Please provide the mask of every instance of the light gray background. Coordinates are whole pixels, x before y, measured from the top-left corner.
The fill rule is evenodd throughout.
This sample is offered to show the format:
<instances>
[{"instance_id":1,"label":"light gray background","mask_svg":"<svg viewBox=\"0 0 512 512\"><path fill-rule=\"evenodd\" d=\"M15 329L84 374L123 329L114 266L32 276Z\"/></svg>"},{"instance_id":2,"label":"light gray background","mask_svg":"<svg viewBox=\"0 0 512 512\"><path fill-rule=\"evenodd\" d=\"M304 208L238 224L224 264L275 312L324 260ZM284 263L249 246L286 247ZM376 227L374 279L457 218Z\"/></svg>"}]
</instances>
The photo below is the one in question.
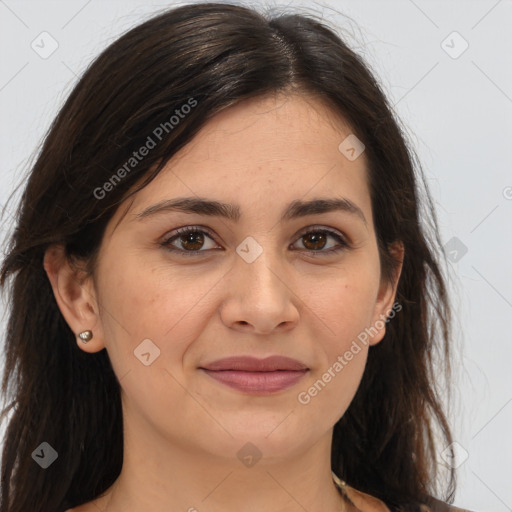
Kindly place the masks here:
<instances>
[{"instance_id":1,"label":"light gray background","mask_svg":"<svg viewBox=\"0 0 512 512\"><path fill-rule=\"evenodd\" d=\"M450 252L456 322L454 326L458 354L455 364L455 382L458 392L450 412L455 438L458 442L459 486L455 504L476 511L512 511L512 384L511 287L512 235L512 177L511 173L512 109L512 4L511 0L451 1L404 0L396 1L325 1L321 3L297 2L290 7L304 5L352 34L346 41L369 61L404 123L423 164L438 212L443 243L465 245L468 253ZM0 151L0 208L28 168L29 160L62 103L87 64L122 32L148 18L155 11L178 3L171 2L94 0L42 1L0 0ZM45 60L30 47L33 41L42 48L40 33L47 31L58 44L58 49ZM9 203L2 227L2 239L16 203ZM287 5L276 1L265 6ZM45 49L50 48L50 39L45 39ZM354 21L338 15L339 10ZM5 331L5 316L0 326Z\"/></svg>"}]
</instances>

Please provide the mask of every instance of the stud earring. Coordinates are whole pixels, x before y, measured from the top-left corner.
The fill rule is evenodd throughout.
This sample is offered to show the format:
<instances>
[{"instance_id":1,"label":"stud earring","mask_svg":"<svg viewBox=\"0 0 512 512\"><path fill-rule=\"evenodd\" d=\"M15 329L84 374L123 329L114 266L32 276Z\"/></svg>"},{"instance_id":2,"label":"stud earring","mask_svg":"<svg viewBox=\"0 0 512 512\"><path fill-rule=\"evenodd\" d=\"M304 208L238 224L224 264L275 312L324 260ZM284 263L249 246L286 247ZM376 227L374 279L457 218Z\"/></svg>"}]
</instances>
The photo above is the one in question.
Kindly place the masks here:
<instances>
[{"instance_id":1,"label":"stud earring","mask_svg":"<svg viewBox=\"0 0 512 512\"><path fill-rule=\"evenodd\" d=\"M78 337L82 340L83 343L86 343L92 339L93 335L92 331L88 330L85 331L80 333L79 333Z\"/></svg>"}]
</instances>

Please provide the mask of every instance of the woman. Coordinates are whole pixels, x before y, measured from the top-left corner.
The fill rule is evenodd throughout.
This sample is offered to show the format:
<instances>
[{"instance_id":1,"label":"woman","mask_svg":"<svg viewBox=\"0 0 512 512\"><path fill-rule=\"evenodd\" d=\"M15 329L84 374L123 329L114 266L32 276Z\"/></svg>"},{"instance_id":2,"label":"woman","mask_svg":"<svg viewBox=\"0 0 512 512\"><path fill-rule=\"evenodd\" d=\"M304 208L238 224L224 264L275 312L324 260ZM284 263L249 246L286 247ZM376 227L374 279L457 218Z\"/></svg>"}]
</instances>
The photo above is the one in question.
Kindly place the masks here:
<instances>
[{"instance_id":1,"label":"woman","mask_svg":"<svg viewBox=\"0 0 512 512\"><path fill-rule=\"evenodd\" d=\"M271 18L239 5L204 3L171 9L129 31L103 52L82 77L52 125L25 188L15 230L0 275L3 288L11 278L4 395L12 394L3 416L10 412L3 453L1 511L113 512L187 510L344 511L453 510L455 471L448 468L445 488L436 488L438 454L453 440L432 377L432 354L440 349L449 375L450 308L439 260L439 236L428 192L425 197L432 220L431 234L419 222L419 180L423 176L378 84L362 60L329 28L308 16L293 15Z\"/></svg>"}]
</instances>

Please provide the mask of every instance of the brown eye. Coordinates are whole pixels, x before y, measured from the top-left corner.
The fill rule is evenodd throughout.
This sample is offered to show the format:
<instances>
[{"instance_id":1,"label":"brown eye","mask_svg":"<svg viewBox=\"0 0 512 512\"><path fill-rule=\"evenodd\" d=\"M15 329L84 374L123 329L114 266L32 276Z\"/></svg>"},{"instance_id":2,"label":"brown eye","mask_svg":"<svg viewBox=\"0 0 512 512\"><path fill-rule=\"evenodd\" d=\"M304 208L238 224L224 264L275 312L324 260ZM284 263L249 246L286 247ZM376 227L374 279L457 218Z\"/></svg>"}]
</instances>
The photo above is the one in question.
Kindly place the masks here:
<instances>
[{"instance_id":1,"label":"brown eye","mask_svg":"<svg viewBox=\"0 0 512 512\"><path fill-rule=\"evenodd\" d=\"M186 234L180 235L179 240L182 245L185 249L194 250L199 250L204 243L204 236L201 232L196 231L190 232Z\"/></svg>"},{"instance_id":2,"label":"brown eye","mask_svg":"<svg viewBox=\"0 0 512 512\"><path fill-rule=\"evenodd\" d=\"M299 240L301 240L305 250L315 256L323 254L332 254L349 247L349 245L342 236L335 232L325 229L313 229L315 230L310 230L302 234ZM338 246L334 245L334 247L328 247L328 242L329 238L336 240L338 242Z\"/></svg>"},{"instance_id":3,"label":"brown eye","mask_svg":"<svg viewBox=\"0 0 512 512\"><path fill-rule=\"evenodd\" d=\"M305 240L304 244L307 250L316 250L324 248L326 244L327 237L325 233L317 232L313 232L302 236L303 240Z\"/></svg>"},{"instance_id":4,"label":"brown eye","mask_svg":"<svg viewBox=\"0 0 512 512\"><path fill-rule=\"evenodd\" d=\"M213 237L204 229L197 227L186 227L176 231L175 234L160 243L169 250L173 252L177 252L184 255L191 256L197 255L205 252L209 249L215 248L215 244L212 246L204 248L206 242L209 238L213 243Z\"/></svg>"},{"instance_id":5,"label":"brown eye","mask_svg":"<svg viewBox=\"0 0 512 512\"><path fill-rule=\"evenodd\" d=\"M207 252L212 249L218 249L215 245L213 237L205 228L189 226L175 231L173 235L159 243L170 251L187 256L196 256ZM350 245L339 233L326 229L310 229L300 236L299 241L302 241L303 246L303 250L311 255L316 256L333 254L350 247ZM329 239L335 240L338 244L331 244L329 247ZM210 242L210 247L207 246L209 238Z\"/></svg>"}]
</instances>

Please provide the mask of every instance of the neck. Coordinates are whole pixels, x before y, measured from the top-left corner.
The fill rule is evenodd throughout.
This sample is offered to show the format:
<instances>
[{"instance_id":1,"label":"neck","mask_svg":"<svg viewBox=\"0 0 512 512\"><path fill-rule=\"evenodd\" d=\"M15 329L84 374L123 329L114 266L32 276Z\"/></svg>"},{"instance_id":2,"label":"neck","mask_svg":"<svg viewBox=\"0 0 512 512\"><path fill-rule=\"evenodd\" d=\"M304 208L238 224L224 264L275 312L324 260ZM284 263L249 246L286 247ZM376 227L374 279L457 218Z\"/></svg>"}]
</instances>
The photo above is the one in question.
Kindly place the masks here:
<instances>
[{"instance_id":1,"label":"neck","mask_svg":"<svg viewBox=\"0 0 512 512\"><path fill-rule=\"evenodd\" d=\"M221 458L213 449L209 453L174 439L159 437L148 425L134 424L133 419L125 423L123 467L118 479L95 504L106 512L167 512L171 509L192 512L201 512L205 510L221 510L225 512L238 512L242 510L264 510L268 512L294 512L305 510L309 512L340 512L348 509L333 479L330 467L332 429L310 447L299 450L287 459L263 455L253 466L249 457L244 461L236 455L237 449ZM233 443L241 447L246 443Z\"/></svg>"}]
</instances>

